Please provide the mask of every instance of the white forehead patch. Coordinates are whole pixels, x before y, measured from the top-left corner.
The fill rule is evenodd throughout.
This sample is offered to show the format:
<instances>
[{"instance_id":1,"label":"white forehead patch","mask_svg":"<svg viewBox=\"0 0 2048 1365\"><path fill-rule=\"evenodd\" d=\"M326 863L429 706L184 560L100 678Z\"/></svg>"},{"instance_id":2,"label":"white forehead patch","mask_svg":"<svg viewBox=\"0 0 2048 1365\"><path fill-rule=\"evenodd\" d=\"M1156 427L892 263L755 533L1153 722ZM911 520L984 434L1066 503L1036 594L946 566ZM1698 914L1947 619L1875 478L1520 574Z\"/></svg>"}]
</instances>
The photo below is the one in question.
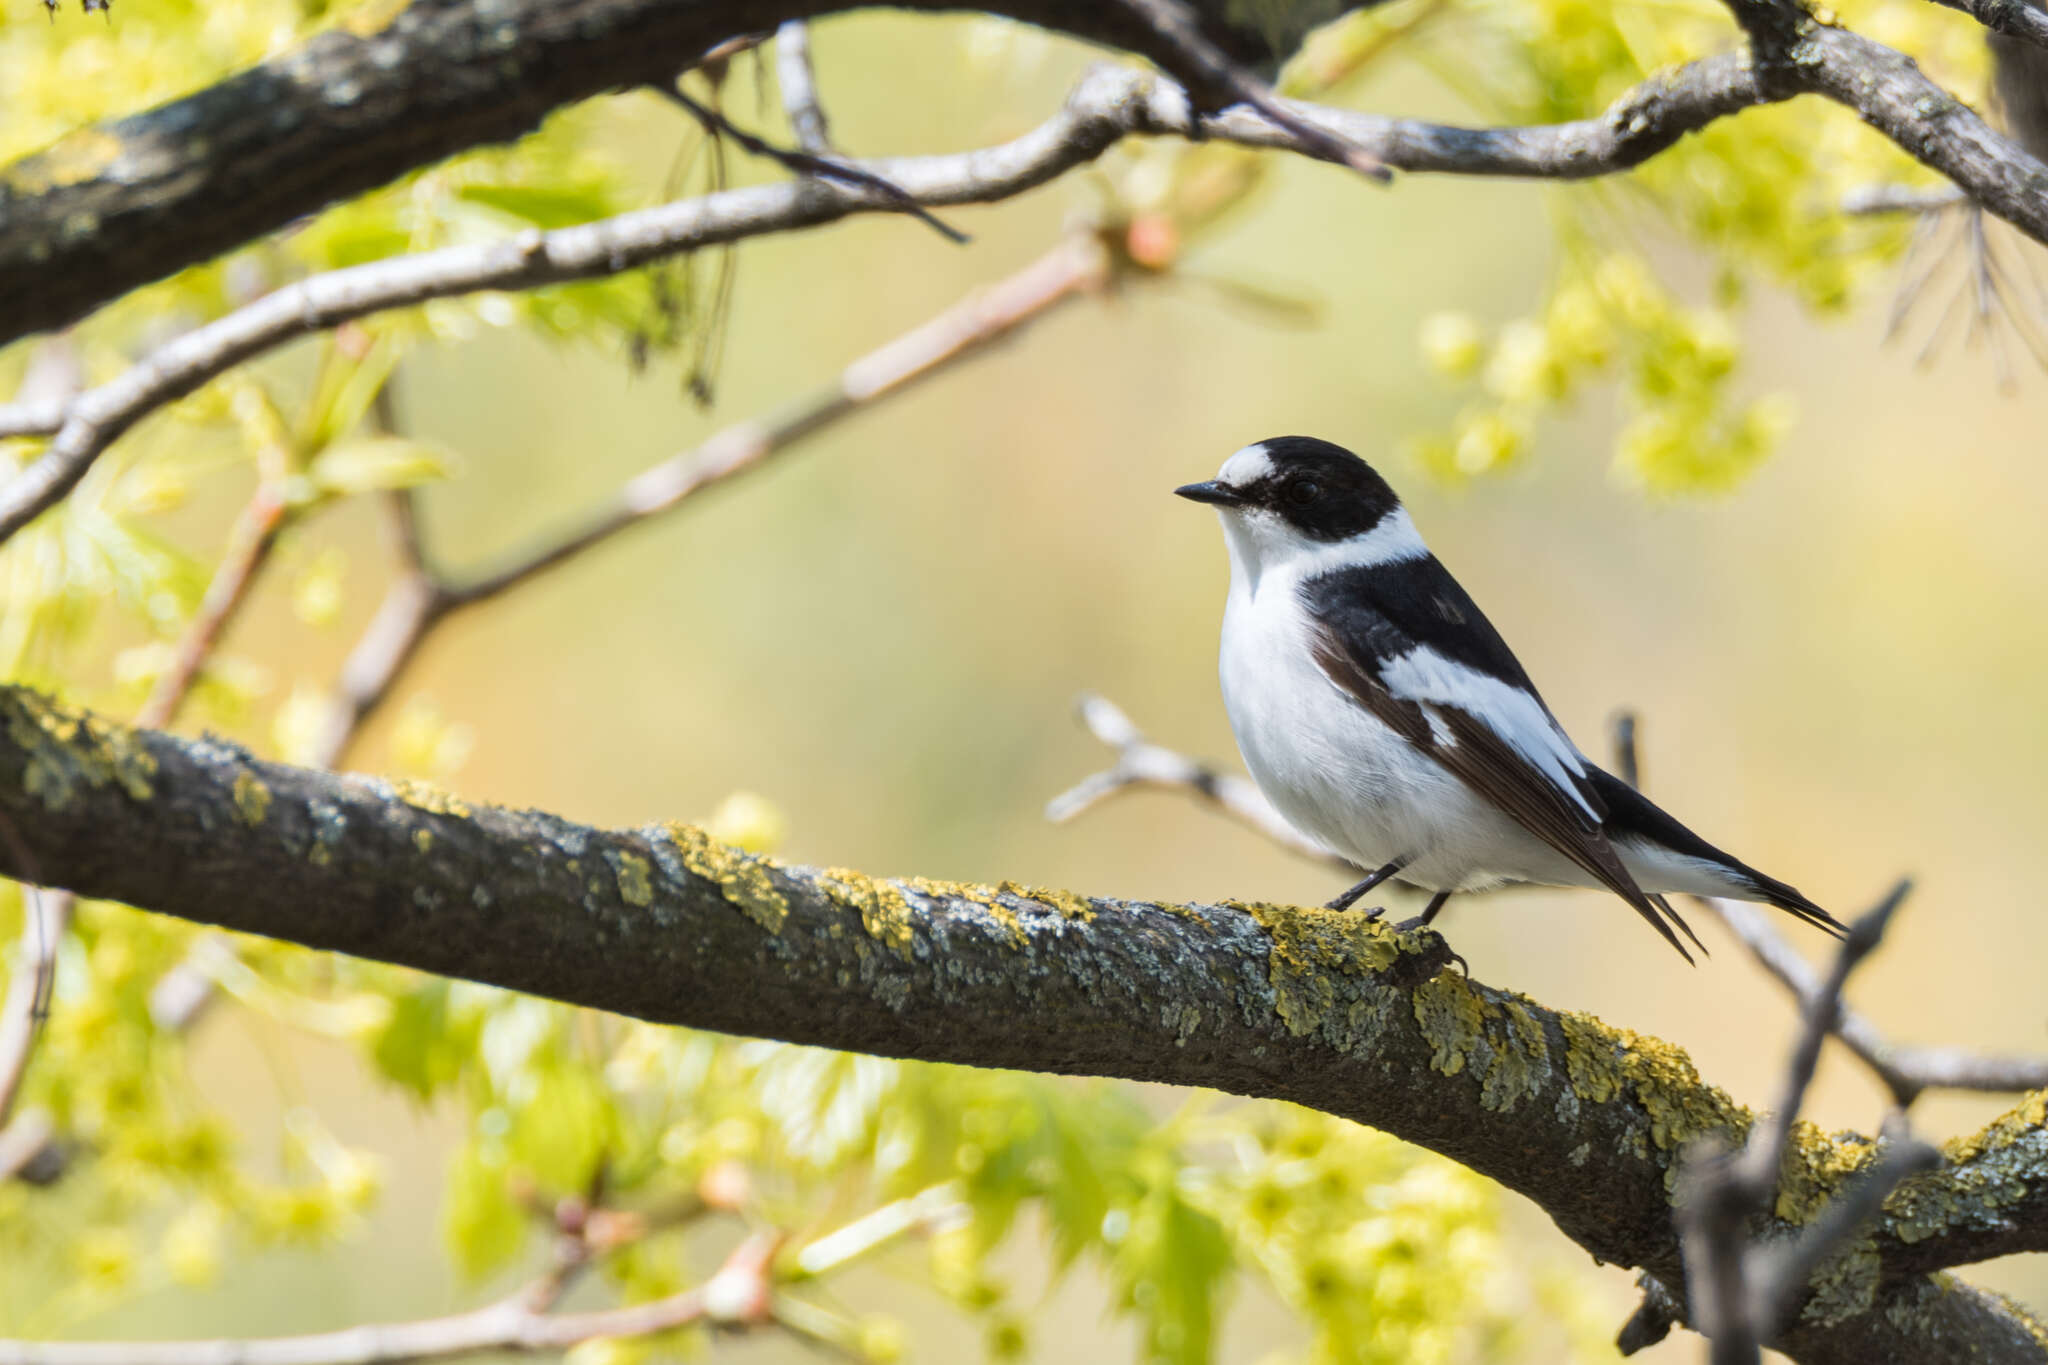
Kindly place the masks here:
<instances>
[{"instance_id":1,"label":"white forehead patch","mask_svg":"<svg viewBox=\"0 0 2048 1365\"><path fill-rule=\"evenodd\" d=\"M1219 471L1218 480L1231 487L1243 487L1271 474L1275 468L1262 441L1244 447L1233 454L1226 460Z\"/></svg>"}]
</instances>

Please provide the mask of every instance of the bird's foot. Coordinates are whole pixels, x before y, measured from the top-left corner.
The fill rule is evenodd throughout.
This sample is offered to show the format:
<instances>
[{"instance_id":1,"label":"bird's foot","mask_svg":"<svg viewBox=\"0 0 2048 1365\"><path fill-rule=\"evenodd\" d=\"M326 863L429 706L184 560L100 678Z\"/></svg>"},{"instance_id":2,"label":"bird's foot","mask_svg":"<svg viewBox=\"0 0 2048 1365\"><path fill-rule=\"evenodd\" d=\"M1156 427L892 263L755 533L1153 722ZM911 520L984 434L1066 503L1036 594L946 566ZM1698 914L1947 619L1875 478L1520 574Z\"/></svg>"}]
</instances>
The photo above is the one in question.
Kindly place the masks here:
<instances>
[{"instance_id":1,"label":"bird's foot","mask_svg":"<svg viewBox=\"0 0 2048 1365\"><path fill-rule=\"evenodd\" d=\"M1471 974L1469 963L1444 940L1441 931L1434 930L1430 923L1430 915L1422 915L1405 920L1395 925L1393 930L1397 934L1404 934L1412 931L1423 930L1430 932L1444 945L1450 960L1456 962L1466 976L1470 978Z\"/></svg>"}]
</instances>

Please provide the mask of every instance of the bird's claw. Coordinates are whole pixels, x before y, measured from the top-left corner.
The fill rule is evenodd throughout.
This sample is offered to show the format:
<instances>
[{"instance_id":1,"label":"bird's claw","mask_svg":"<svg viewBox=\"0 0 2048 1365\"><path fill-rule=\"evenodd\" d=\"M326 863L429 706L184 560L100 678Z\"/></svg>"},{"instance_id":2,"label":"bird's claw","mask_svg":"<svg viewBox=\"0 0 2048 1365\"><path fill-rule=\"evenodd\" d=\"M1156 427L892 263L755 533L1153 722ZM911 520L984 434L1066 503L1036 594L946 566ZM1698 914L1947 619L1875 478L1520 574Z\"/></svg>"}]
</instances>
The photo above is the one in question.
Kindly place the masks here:
<instances>
[{"instance_id":1,"label":"bird's claw","mask_svg":"<svg viewBox=\"0 0 2048 1365\"><path fill-rule=\"evenodd\" d=\"M1432 933L1439 941L1443 943L1451 961L1456 962L1466 976L1470 979L1471 973L1469 963L1444 940L1440 932L1433 929L1426 916L1417 916L1401 922L1394 926L1394 933L1401 934L1420 930Z\"/></svg>"}]
</instances>

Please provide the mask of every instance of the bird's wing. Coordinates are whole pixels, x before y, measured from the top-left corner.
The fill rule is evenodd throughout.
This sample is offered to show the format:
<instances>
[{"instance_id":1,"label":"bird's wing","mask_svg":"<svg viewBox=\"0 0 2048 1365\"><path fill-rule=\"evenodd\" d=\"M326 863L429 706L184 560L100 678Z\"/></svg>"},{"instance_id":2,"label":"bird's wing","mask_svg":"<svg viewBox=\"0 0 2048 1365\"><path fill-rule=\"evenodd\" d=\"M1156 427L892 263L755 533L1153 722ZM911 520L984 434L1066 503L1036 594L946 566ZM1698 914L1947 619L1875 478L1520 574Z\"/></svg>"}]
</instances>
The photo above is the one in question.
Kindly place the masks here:
<instances>
[{"instance_id":1,"label":"bird's wing","mask_svg":"<svg viewBox=\"0 0 2048 1365\"><path fill-rule=\"evenodd\" d=\"M1331 682L1489 801L1631 905L1690 961L1673 925L1699 943L1681 917L1637 886L1603 830L1608 809L1593 784L1593 770L1558 726L1504 641L1459 585L1431 556L1401 563L1324 575L1304 583L1301 594L1314 624L1312 646L1318 664Z\"/></svg>"}]
</instances>

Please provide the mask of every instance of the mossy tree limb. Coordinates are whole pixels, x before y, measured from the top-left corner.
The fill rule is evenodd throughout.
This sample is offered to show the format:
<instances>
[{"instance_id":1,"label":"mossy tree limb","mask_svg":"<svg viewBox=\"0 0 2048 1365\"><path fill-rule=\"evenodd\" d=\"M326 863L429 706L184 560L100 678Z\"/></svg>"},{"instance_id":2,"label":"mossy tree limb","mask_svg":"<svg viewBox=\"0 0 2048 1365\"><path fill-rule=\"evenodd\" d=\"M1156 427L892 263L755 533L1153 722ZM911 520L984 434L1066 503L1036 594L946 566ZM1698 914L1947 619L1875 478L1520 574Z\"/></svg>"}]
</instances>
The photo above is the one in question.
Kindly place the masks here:
<instances>
[{"instance_id":1,"label":"mossy tree limb","mask_svg":"<svg viewBox=\"0 0 2048 1365\"><path fill-rule=\"evenodd\" d=\"M1465 980L1432 934L1400 935L1357 916L1270 906L1175 906L787 866L739 853L684 825L606 832L542 813L471 806L429 789L262 762L225 743L127 729L12 688L0 690L0 809L35 868L7 852L0 870L180 917L659 1021L902 1057L1187 1084L1292 1101L1377 1127L1444 1154L1530 1197L1594 1257L1644 1269L1682 1299L1682 1275L1669 1204L1678 1159L1689 1141L1715 1132L1740 1141L1752 1115L1699 1077L1679 1049ZM1950 1149L1951 1166L1899 1188L1878 1225L1824 1266L1781 1348L1802 1362L2048 1361L2043 1330L2007 1302L1930 1271L2048 1244L2048 1092ZM1798 1127L1768 1237L1808 1220L1875 1156L1868 1141Z\"/></svg>"}]
</instances>

